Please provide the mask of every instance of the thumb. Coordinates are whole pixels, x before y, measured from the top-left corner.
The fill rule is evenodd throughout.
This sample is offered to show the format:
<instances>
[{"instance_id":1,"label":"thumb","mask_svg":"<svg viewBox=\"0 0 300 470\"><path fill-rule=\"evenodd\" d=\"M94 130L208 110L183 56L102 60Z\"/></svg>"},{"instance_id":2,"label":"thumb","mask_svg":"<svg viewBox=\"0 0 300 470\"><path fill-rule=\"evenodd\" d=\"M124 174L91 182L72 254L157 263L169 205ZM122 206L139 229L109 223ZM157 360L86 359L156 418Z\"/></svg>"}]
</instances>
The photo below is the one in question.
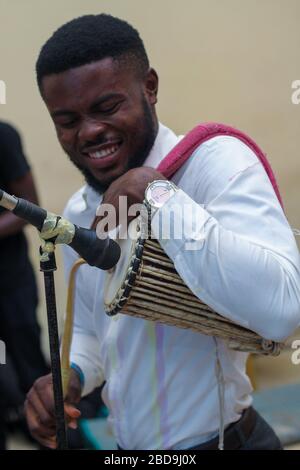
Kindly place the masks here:
<instances>
[{"instance_id":1,"label":"thumb","mask_svg":"<svg viewBox=\"0 0 300 470\"><path fill-rule=\"evenodd\" d=\"M81 413L79 409L78 409L74 406L69 404L65 404L64 408L66 416L69 418L77 420L81 415Z\"/></svg>"},{"instance_id":2,"label":"thumb","mask_svg":"<svg viewBox=\"0 0 300 470\"><path fill-rule=\"evenodd\" d=\"M78 427L77 420L80 418L81 414L80 410L71 405L65 404L65 410L66 420L68 427L75 430Z\"/></svg>"}]
</instances>

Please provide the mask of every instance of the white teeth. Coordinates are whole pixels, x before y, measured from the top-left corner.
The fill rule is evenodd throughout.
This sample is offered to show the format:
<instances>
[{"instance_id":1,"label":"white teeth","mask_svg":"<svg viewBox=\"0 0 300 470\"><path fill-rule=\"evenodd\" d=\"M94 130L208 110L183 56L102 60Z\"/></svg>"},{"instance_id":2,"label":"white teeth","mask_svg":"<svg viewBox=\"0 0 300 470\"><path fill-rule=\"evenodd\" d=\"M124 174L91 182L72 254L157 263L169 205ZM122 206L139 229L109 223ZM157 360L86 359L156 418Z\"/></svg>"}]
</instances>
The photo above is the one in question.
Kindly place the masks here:
<instances>
[{"instance_id":1,"label":"white teeth","mask_svg":"<svg viewBox=\"0 0 300 470\"><path fill-rule=\"evenodd\" d=\"M117 145L115 145L111 147L104 150L99 151L92 153L89 154L90 157L94 159L98 159L103 158L113 153L117 150L118 150L119 146Z\"/></svg>"}]
</instances>

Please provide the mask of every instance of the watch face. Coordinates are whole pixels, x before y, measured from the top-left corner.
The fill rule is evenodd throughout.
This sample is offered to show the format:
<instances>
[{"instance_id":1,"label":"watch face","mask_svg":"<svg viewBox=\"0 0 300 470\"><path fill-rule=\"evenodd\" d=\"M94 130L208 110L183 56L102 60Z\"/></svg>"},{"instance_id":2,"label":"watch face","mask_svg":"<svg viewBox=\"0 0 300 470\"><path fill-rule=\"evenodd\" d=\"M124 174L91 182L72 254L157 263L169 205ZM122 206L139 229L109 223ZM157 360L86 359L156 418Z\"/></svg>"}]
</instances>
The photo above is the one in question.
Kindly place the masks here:
<instances>
[{"instance_id":1,"label":"watch face","mask_svg":"<svg viewBox=\"0 0 300 470\"><path fill-rule=\"evenodd\" d=\"M161 207L175 192L175 189L172 184L168 181L163 180L159 180L154 182L150 184L146 192L146 197L150 205L151 205L157 208Z\"/></svg>"}]
</instances>

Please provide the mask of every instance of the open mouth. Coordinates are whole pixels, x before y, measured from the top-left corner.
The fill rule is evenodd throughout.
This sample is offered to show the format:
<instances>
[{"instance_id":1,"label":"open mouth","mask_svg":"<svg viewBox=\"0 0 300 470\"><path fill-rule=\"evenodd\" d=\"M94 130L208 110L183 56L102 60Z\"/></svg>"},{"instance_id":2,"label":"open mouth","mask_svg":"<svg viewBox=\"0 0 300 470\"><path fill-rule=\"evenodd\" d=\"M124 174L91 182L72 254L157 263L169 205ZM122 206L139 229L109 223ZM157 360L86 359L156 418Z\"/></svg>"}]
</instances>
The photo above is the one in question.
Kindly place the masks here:
<instances>
[{"instance_id":1,"label":"open mouth","mask_svg":"<svg viewBox=\"0 0 300 470\"><path fill-rule=\"evenodd\" d=\"M97 168L103 168L110 165L114 163L115 160L118 156L118 152L123 142L116 142L108 145L103 146L98 149L96 148L91 151L84 154L85 157L88 161L88 165Z\"/></svg>"},{"instance_id":2,"label":"open mouth","mask_svg":"<svg viewBox=\"0 0 300 470\"><path fill-rule=\"evenodd\" d=\"M108 156L113 154L119 149L120 145L121 144L116 144L108 148L94 152L89 153L88 156L93 159L102 159Z\"/></svg>"}]
</instances>

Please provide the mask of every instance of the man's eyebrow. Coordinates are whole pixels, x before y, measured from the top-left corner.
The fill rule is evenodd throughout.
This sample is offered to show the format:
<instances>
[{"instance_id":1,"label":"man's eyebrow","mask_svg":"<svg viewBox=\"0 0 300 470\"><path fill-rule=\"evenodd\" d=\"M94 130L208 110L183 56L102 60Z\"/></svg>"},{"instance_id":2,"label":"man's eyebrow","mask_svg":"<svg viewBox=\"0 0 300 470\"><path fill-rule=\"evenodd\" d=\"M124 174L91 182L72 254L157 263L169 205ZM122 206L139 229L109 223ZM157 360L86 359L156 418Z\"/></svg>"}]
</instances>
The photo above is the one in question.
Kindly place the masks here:
<instances>
[{"instance_id":1,"label":"man's eyebrow","mask_svg":"<svg viewBox=\"0 0 300 470\"><path fill-rule=\"evenodd\" d=\"M75 113L69 110L65 110L61 109L62 110L53 111L55 112L51 113L52 118L58 117L61 116L70 115L74 115Z\"/></svg>"}]
</instances>

